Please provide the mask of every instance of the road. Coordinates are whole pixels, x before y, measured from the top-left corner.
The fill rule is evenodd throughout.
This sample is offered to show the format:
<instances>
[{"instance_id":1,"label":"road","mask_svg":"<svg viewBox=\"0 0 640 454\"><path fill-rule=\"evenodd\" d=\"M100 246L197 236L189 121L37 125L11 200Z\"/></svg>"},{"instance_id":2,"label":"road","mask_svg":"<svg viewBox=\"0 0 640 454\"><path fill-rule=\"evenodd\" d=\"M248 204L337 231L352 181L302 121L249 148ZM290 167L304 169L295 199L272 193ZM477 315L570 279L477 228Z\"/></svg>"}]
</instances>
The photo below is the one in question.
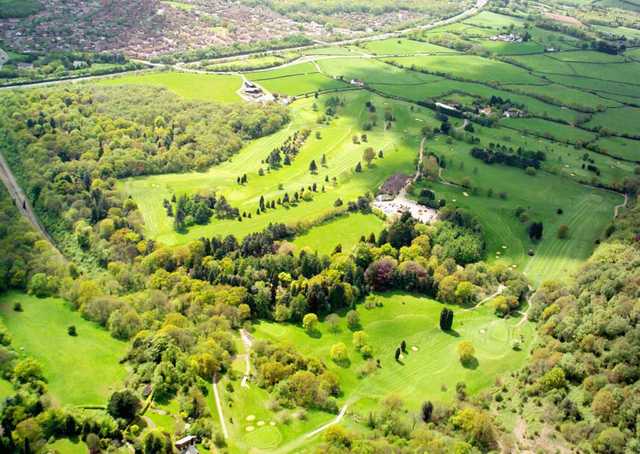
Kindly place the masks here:
<instances>
[{"instance_id":1,"label":"road","mask_svg":"<svg viewBox=\"0 0 640 454\"><path fill-rule=\"evenodd\" d=\"M55 247L55 244L50 236L44 227L40 222L33 209L28 199L19 185L9 166L1 152L0 153L0 178L6 187L20 213L24 215L35 230L37 231Z\"/></svg>"},{"instance_id":2,"label":"road","mask_svg":"<svg viewBox=\"0 0 640 454\"><path fill-rule=\"evenodd\" d=\"M485 303L491 300L501 294L506 288L503 284L499 284L498 289L492 294L488 296L482 300L472 307L471 308L463 309L463 311L472 311L476 309Z\"/></svg>"}]
</instances>

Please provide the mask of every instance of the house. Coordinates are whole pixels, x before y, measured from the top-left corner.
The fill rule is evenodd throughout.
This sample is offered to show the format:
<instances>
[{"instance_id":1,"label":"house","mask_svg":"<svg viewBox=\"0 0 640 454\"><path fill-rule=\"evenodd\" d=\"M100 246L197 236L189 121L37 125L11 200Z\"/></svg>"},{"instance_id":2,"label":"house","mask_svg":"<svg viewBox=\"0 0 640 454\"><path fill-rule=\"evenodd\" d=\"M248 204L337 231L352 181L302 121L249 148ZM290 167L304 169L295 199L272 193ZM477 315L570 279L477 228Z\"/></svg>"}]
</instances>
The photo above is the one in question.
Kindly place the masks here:
<instances>
[{"instance_id":1,"label":"house","mask_svg":"<svg viewBox=\"0 0 640 454\"><path fill-rule=\"evenodd\" d=\"M76 69L84 68L88 66L86 62L81 60L74 60L72 63L73 68Z\"/></svg>"},{"instance_id":2,"label":"house","mask_svg":"<svg viewBox=\"0 0 640 454\"><path fill-rule=\"evenodd\" d=\"M199 453L195 445L196 445L197 441L197 437L192 435L188 435L190 436L186 436L175 442L175 446L181 454L197 454Z\"/></svg>"},{"instance_id":3,"label":"house","mask_svg":"<svg viewBox=\"0 0 640 454\"><path fill-rule=\"evenodd\" d=\"M507 118L512 118L525 117L524 112L518 109L514 108L509 108L503 112L503 116Z\"/></svg>"},{"instance_id":4,"label":"house","mask_svg":"<svg viewBox=\"0 0 640 454\"><path fill-rule=\"evenodd\" d=\"M351 79L350 82L351 85L360 87L364 87L364 85L365 85L363 81L358 79Z\"/></svg>"}]
</instances>

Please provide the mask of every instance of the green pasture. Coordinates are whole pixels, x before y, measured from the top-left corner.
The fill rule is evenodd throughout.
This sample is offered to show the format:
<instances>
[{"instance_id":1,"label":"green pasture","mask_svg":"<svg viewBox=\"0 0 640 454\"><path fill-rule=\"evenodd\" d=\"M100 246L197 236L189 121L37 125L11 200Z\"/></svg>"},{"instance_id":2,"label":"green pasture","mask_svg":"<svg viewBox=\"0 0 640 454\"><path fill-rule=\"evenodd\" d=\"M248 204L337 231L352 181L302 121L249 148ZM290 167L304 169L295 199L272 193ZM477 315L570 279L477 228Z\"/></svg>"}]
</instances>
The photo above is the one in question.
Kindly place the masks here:
<instances>
[{"instance_id":1,"label":"green pasture","mask_svg":"<svg viewBox=\"0 0 640 454\"><path fill-rule=\"evenodd\" d=\"M595 94L557 84L550 84L548 85L524 85L504 86L507 88L523 93L546 98L564 106L575 107L581 109L596 109L610 107L620 107L620 103L611 99L604 98Z\"/></svg>"},{"instance_id":2,"label":"green pasture","mask_svg":"<svg viewBox=\"0 0 640 454\"><path fill-rule=\"evenodd\" d=\"M340 89L351 88L348 84L331 78L319 73L311 73L306 75L288 76L271 79L267 79L258 81L260 85L270 92L290 96L297 96L314 93L318 91L335 90Z\"/></svg>"},{"instance_id":3,"label":"green pasture","mask_svg":"<svg viewBox=\"0 0 640 454\"><path fill-rule=\"evenodd\" d=\"M219 62L206 62L202 65L206 70L213 71L243 71L248 69L263 68L267 68L277 66L287 62L289 59L277 54L270 54L261 56L246 58L239 58L231 60ZM291 58L295 58L294 54Z\"/></svg>"},{"instance_id":4,"label":"green pasture","mask_svg":"<svg viewBox=\"0 0 640 454\"><path fill-rule=\"evenodd\" d=\"M630 160L640 161L640 141L632 140L619 137L602 137L594 143L599 146L602 150L608 154Z\"/></svg>"},{"instance_id":5,"label":"green pasture","mask_svg":"<svg viewBox=\"0 0 640 454\"><path fill-rule=\"evenodd\" d=\"M464 20L463 23L485 28L501 29L511 25L516 26L521 26L524 22L522 19L511 16L504 15L488 11L481 11L480 13L470 18Z\"/></svg>"},{"instance_id":6,"label":"green pasture","mask_svg":"<svg viewBox=\"0 0 640 454\"><path fill-rule=\"evenodd\" d=\"M470 55L453 55L451 56L419 56L403 58L396 57L392 60L407 68L413 67L435 73L444 73L454 77L462 78L466 80L478 80L482 81L509 84L529 84L542 83L540 79L522 68L496 60Z\"/></svg>"},{"instance_id":7,"label":"green pasture","mask_svg":"<svg viewBox=\"0 0 640 454\"><path fill-rule=\"evenodd\" d=\"M591 121L586 124L587 127L600 127L623 134L628 134L634 136L640 136L640 132L638 128L640 124L640 108L625 107L621 108L613 109L608 109L604 112L600 112L594 115Z\"/></svg>"},{"instance_id":8,"label":"green pasture","mask_svg":"<svg viewBox=\"0 0 640 454\"><path fill-rule=\"evenodd\" d=\"M325 254L330 255L338 244L342 245L342 250L346 252L351 250L358 242L363 234L368 237L371 232L377 236L384 226L384 222L374 214L354 213L337 218L315 227L304 233L296 237L293 243L300 249L305 248L309 248L321 254Z\"/></svg>"},{"instance_id":9,"label":"green pasture","mask_svg":"<svg viewBox=\"0 0 640 454\"><path fill-rule=\"evenodd\" d=\"M548 78L553 81L563 85L589 91L594 91L599 93L603 96L607 96L611 94L615 94L625 96L631 98L635 98L636 102L640 102L640 95L637 85L609 81L590 78L585 78L563 75L549 75Z\"/></svg>"},{"instance_id":10,"label":"green pasture","mask_svg":"<svg viewBox=\"0 0 640 454\"><path fill-rule=\"evenodd\" d=\"M233 102L242 100L237 93L242 81L239 76L233 75L204 74L169 71L167 72L156 72L123 76L101 80L95 83L102 85L146 85L163 87L187 99L195 99L204 101Z\"/></svg>"},{"instance_id":11,"label":"green pasture","mask_svg":"<svg viewBox=\"0 0 640 454\"><path fill-rule=\"evenodd\" d=\"M478 43L490 52L494 54L502 56L513 55L523 55L539 53L544 51L544 47L537 42L531 41L520 43L515 43L499 41L483 40Z\"/></svg>"},{"instance_id":12,"label":"green pasture","mask_svg":"<svg viewBox=\"0 0 640 454\"><path fill-rule=\"evenodd\" d=\"M280 78L290 76L305 75L319 72L312 62L302 62L300 63L293 64L278 68L255 71L249 72L245 74L247 78L256 81L258 81L262 84L264 80Z\"/></svg>"},{"instance_id":13,"label":"green pasture","mask_svg":"<svg viewBox=\"0 0 640 454\"><path fill-rule=\"evenodd\" d=\"M439 77L406 70L389 65L380 60L369 58L336 58L319 60L318 64L324 73L333 77L341 77L345 80L357 79L361 80L367 84L375 86L380 85L386 85L390 86L399 85L419 85L436 81L441 79Z\"/></svg>"},{"instance_id":14,"label":"green pasture","mask_svg":"<svg viewBox=\"0 0 640 454\"><path fill-rule=\"evenodd\" d=\"M93 323L83 319L78 312L72 311L63 300L52 298L41 299L21 293L9 292L0 296L0 317L12 335L14 349L36 359L42 366L49 390L53 397L62 404L77 405L105 405L109 395L121 384L128 373L119 361L127 351L128 345L113 338L107 331ZM74 337L68 335L67 328L75 324L78 335ZM12 309L15 302L20 302L24 310L18 313Z\"/></svg>"},{"instance_id":15,"label":"green pasture","mask_svg":"<svg viewBox=\"0 0 640 454\"><path fill-rule=\"evenodd\" d=\"M401 55L419 53L448 54L457 53L457 51L451 49L426 42L403 38L391 38L391 39L371 41L364 44L363 47L368 52L378 55L386 55L390 54L397 55Z\"/></svg>"},{"instance_id":16,"label":"green pasture","mask_svg":"<svg viewBox=\"0 0 640 454\"><path fill-rule=\"evenodd\" d=\"M270 223L281 222L290 224L317 219L334 210L334 203L338 197L346 203L369 191L373 193L386 178L398 172L411 173L418 150L422 125L433 120L431 111L401 102L388 100L363 91L341 93L346 106L340 109L339 116L328 125L319 125L316 121L318 114L311 109L313 103L323 105L324 97L297 100L292 106L291 123L277 133L251 142L230 160L201 173L169 174L122 180L118 187L136 200L145 222L145 229L148 236L167 244L183 243L200 237L231 232L240 237L262 229ZM252 219L246 218L242 221L213 219L208 225L191 227L186 235L174 232L172 218L167 217L162 204L164 198L171 199L173 194L193 193L203 189L214 190L224 195L232 206L252 214ZM312 133L292 164L259 176L259 169L268 167L261 162L275 146L279 145L295 131L302 128L310 128ZM286 192L291 196L302 187L307 187L315 182L319 191L313 194L313 199L288 208L280 206L256 216L260 195L268 201L275 200ZM377 107L378 125L367 133L368 143L353 144L352 137L364 133L362 126L370 118L364 102L371 100ZM363 172L355 173L354 168L361 159L364 149L370 146L384 152L384 158L375 160L371 168L363 164ZM387 107L394 113L396 120L390 129L385 130L382 115ZM319 164L323 153L327 157L326 167L319 166L316 176L309 173L309 164L313 159ZM243 186L236 184L236 178L246 172L249 182ZM316 138L315 131L321 132L321 139ZM328 175L330 182L324 182ZM320 191L324 184L325 192Z\"/></svg>"},{"instance_id":17,"label":"green pasture","mask_svg":"<svg viewBox=\"0 0 640 454\"><path fill-rule=\"evenodd\" d=\"M440 312L445 305L431 299L405 293L394 292L375 295L382 306L367 310L362 304L357 308L361 321L361 328L368 336L368 342L373 351L373 359L380 359L381 367L363 378L358 378L358 371L365 361L353 346L352 332L347 326L344 317L340 318L337 332L330 331L326 324L321 323L317 333L310 337L300 326L263 322L256 326L255 337L295 345L300 352L320 358L339 378L343 393L341 404L348 402L355 411L367 411L387 395L395 394L404 399L410 409L417 410L424 400L451 401L455 399L455 383L465 382L471 395L494 383L496 377L515 369L524 363L533 335L532 325L526 324L517 327L518 319L497 319L488 305L474 310L465 310L458 307L446 306L454 310L453 332L441 332L438 323ZM477 365L466 367L457 360L456 345L463 340L471 340L476 350ZM345 364L336 364L330 358L331 345L342 341L349 349L349 361ZM394 360L394 352L404 339L408 349L399 363ZM512 350L512 342L523 337L524 341L522 351Z\"/></svg>"},{"instance_id":18,"label":"green pasture","mask_svg":"<svg viewBox=\"0 0 640 454\"><path fill-rule=\"evenodd\" d=\"M586 142L592 140L595 136L595 134L576 127L553 122L547 120L536 118L506 118L501 120L501 124L508 127L513 128L535 135L550 137L556 140L574 144L578 141Z\"/></svg>"}]
</instances>

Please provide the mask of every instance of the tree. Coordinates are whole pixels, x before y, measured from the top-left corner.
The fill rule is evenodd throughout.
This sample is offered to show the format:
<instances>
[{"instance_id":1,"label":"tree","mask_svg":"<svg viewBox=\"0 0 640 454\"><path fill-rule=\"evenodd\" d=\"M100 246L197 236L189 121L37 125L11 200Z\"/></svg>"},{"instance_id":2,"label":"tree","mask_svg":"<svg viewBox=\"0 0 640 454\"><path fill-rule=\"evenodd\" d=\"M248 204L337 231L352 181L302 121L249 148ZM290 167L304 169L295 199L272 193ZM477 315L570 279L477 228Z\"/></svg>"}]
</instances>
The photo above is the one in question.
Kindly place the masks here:
<instances>
[{"instance_id":1,"label":"tree","mask_svg":"<svg viewBox=\"0 0 640 454\"><path fill-rule=\"evenodd\" d=\"M356 350L360 351L367 343L368 336L367 335L364 331L355 331L352 336L352 341L354 346Z\"/></svg>"},{"instance_id":2,"label":"tree","mask_svg":"<svg viewBox=\"0 0 640 454\"><path fill-rule=\"evenodd\" d=\"M354 330L360 327L360 318L358 312L355 310L351 310L347 312L346 317L347 325L350 330Z\"/></svg>"},{"instance_id":3,"label":"tree","mask_svg":"<svg viewBox=\"0 0 640 454\"><path fill-rule=\"evenodd\" d=\"M122 389L124 390L114 392L111 396L108 403L107 408L108 413L115 418L121 418L131 422L134 419L141 408L141 403L137 396L130 389Z\"/></svg>"},{"instance_id":4,"label":"tree","mask_svg":"<svg viewBox=\"0 0 640 454\"><path fill-rule=\"evenodd\" d=\"M363 155L363 159L367 164L368 167L370 167L373 160L375 159L376 155L374 150L372 147L368 147L364 150Z\"/></svg>"},{"instance_id":5,"label":"tree","mask_svg":"<svg viewBox=\"0 0 640 454\"><path fill-rule=\"evenodd\" d=\"M77 336L77 331L75 325L72 325L67 328L68 335L73 337Z\"/></svg>"},{"instance_id":6,"label":"tree","mask_svg":"<svg viewBox=\"0 0 640 454\"><path fill-rule=\"evenodd\" d=\"M402 340L400 347L403 353L406 353L407 351L406 345L406 341L404 340Z\"/></svg>"},{"instance_id":7,"label":"tree","mask_svg":"<svg viewBox=\"0 0 640 454\"><path fill-rule=\"evenodd\" d=\"M360 162L359 161L356 165L355 170L355 172L359 173L362 172L362 167Z\"/></svg>"},{"instance_id":8,"label":"tree","mask_svg":"<svg viewBox=\"0 0 640 454\"><path fill-rule=\"evenodd\" d=\"M312 174L314 174L317 172L318 168L316 163L315 160L312 160L309 165L309 169Z\"/></svg>"},{"instance_id":9,"label":"tree","mask_svg":"<svg viewBox=\"0 0 640 454\"><path fill-rule=\"evenodd\" d=\"M475 286L470 282L466 281L462 281L457 285L455 293L456 301L460 304L465 305L473 303L475 300Z\"/></svg>"},{"instance_id":10,"label":"tree","mask_svg":"<svg viewBox=\"0 0 640 454\"><path fill-rule=\"evenodd\" d=\"M160 430L156 429L151 429L143 436L142 441L142 448L143 454L161 454L166 452L170 449L169 444L166 437Z\"/></svg>"},{"instance_id":11,"label":"tree","mask_svg":"<svg viewBox=\"0 0 640 454\"><path fill-rule=\"evenodd\" d=\"M341 342L333 345L330 350L330 356L333 361L337 363L341 363L348 360L348 351L346 345Z\"/></svg>"},{"instance_id":12,"label":"tree","mask_svg":"<svg viewBox=\"0 0 640 454\"><path fill-rule=\"evenodd\" d=\"M401 349L398 347L395 352L395 360L398 361L399 361L401 354Z\"/></svg>"},{"instance_id":13,"label":"tree","mask_svg":"<svg viewBox=\"0 0 640 454\"><path fill-rule=\"evenodd\" d=\"M330 314L325 318L325 322L327 325L330 332L337 333L339 330L339 319L338 315L333 313L334 314Z\"/></svg>"},{"instance_id":14,"label":"tree","mask_svg":"<svg viewBox=\"0 0 640 454\"><path fill-rule=\"evenodd\" d=\"M452 329L453 319L453 311L447 308L443 308L440 315L440 326L441 330L445 331L449 331Z\"/></svg>"},{"instance_id":15,"label":"tree","mask_svg":"<svg viewBox=\"0 0 640 454\"><path fill-rule=\"evenodd\" d=\"M421 418L425 423L430 422L432 416L433 410L433 404L429 401L425 401L427 402L424 402L421 408Z\"/></svg>"},{"instance_id":16,"label":"tree","mask_svg":"<svg viewBox=\"0 0 640 454\"><path fill-rule=\"evenodd\" d=\"M318 322L318 318L316 314L312 313L309 313L303 316L303 327L307 333L311 334L312 333L316 331Z\"/></svg>"},{"instance_id":17,"label":"tree","mask_svg":"<svg viewBox=\"0 0 640 454\"><path fill-rule=\"evenodd\" d=\"M462 341L457 345L457 350L460 360L462 364L466 364L470 363L473 359L475 354L475 349L470 341Z\"/></svg>"},{"instance_id":18,"label":"tree","mask_svg":"<svg viewBox=\"0 0 640 454\"><path fill-rule=\"evenodd\" d=\"M534 222L528 227L528 232L530 239L535 240L539 240L542 238L543 234L543 223L541 222Z\"/></svg>"}]
</instances>

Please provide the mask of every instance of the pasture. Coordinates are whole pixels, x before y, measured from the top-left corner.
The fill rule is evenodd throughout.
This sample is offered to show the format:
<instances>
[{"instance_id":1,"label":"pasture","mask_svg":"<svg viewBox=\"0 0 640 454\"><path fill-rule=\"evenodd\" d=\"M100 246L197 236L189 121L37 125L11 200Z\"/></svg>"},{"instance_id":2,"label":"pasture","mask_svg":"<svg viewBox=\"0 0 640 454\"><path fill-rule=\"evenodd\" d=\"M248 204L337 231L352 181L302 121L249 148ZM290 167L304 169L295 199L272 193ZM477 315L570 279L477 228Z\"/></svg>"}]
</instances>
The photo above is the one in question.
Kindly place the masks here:
<instances>
[{"instance_id":1,"label":"pasture","mask_svg":"<svg viewBox=\"0 0 640 454\"><path fill-rule=\"evenodd\" d=\"M93 323L83 319L78 312L72 311L62 299L48 298L41 299L21 293L10 292L0 295L0 318L7 327L13 339L12 344L17 351L21 351L37 360L42 366L49 390L54 399L62 404L77 405L105 405L109 396L126 377L127 371L119 362L126 352L128 345L111 337L109 332ZM78 335L74 337L67 334L67 328L72 325L76 327ZM23 311L18 313L12 309L15 302L21 303Z\"/></svg>"},{"instance_id":2,"label":"pasture","mask_svg":"<svg viewBox=\"0 0 640 454\"><path fill-rule=\"evenodd\" d=\"M240 88L242 81L240 77L235 75L204 74L170 71L166 72L155 72L123 76L106 79L96 82L100 85L147 85L165 88L184 98L227 103L241 101L240 97L236 92Z\"/></svg>"}]
</instances>

